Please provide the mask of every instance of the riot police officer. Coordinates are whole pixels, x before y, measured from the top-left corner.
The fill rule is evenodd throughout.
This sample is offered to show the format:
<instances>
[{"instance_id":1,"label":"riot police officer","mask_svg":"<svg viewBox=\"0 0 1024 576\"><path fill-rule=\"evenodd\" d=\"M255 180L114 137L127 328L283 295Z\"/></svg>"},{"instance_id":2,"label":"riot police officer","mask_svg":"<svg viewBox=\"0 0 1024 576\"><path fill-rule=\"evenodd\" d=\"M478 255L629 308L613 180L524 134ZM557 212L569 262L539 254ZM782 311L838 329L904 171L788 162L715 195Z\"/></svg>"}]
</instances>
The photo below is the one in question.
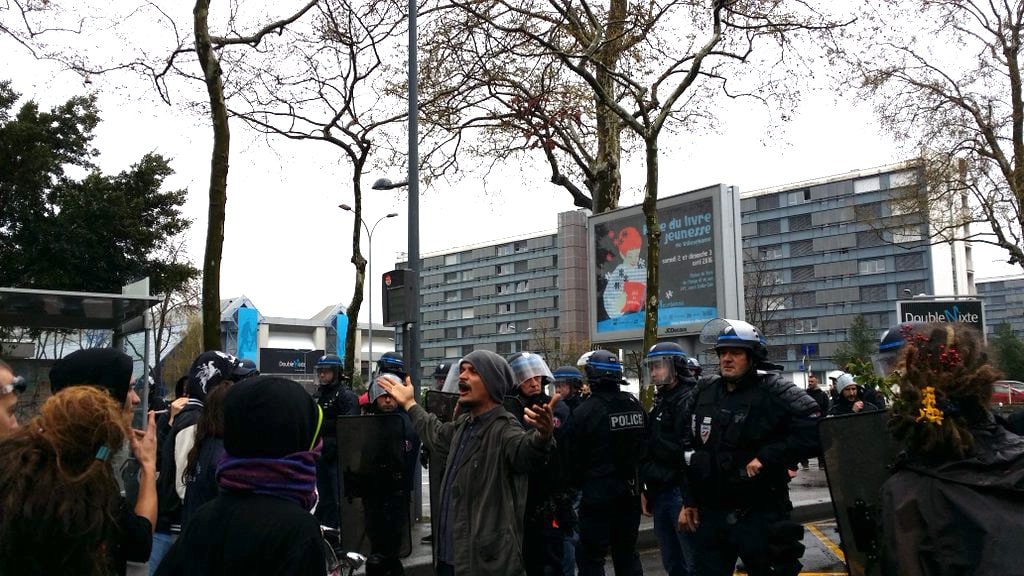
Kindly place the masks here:
<instances>
[{"instance_id":1,"label":"riot police officer","mask_svg":"<svg viewBox=\"0 0 1024 576\"><path fill-rule=\"evenodd\" d=\"M605 557L610 549L616 576L643 575L636 547L641 511L638 460L645 441L647 425L646 414L637 398L619 388L624 384L622 364L612 352L601 350L586 353L579 361L592 394L579 405L573 416L572 457L575 480L581 489L580 518L580 540L576 559L581 576L604 575Z\"/></svg>"},{"instance_id":2,"label":"riot police officer","mask_svg":"<svg viewBox=\"0 0 1024 576\"><path fill-rule=\"evenodd\" d=\"M573 494L569 484L568 444L565 433L570 417L570 409L560 402L554 405L554 433L556 447L546 467L530 472L524 521L523 550L525 568L528 576L557 576L563 573L563 543L566 530L572 531L575 520L572 508ZM507 358L515 378L516 388L504 405L526 429L532 428L524 417L525 408L549 404L551 400L542 390L552 379L552 373L541 356L530 352L519 352Z\"/></svg>"},{"instance_id":3,"label":"riot police officer","mask_svg":"<svg viewBox=\"0 0 1024 576\"><path fill-rule=\"evenodd\" d=\"M334 354L325 354L315 363L318 383L314 398L321 407L323 414L322 434L323 444L320 459L317 465L317 485L319 500L316 510L316 516L321 524L333 528L339 528L339 509L340 487L337 467L338 451L336 428L337 417L345 415L359 415L360 409L357 395L349 388L348 379L342 374L343 364L341 358Z\"/></svg>"},{"instance_id":4,"label":"riot police officer","mask_svg":"<svg viewBox=\"0 0 1024 576\"><path fill-rule=\"evenodd\" d=\"M688 472L680 523L696 534L696 566L698 576L732 575L737 557L742 559L749 574L799 574L803 527L789 520L788 467L819 452L816 424L821 412L816 402L804 391L775 373L757 369L771 367L765 363L767 356L766 341L755 327L743 321L716 319L705 326L701 341L714 341L722 375L703 378L683 407L687 422Z\"/></svg>"},{"instance_id":5,"label":"riot police officer","mask_svg":"<svg viewBox=\"0 0 1024 576\"><path fill-rule=\"evenodd\" d=\"M640 469L644 488L642 502L645 514L653 517L654 529L659 545L663 567L669 576L686 576L692 573L694 557L692 534L679 530L677 521L682 507L681 487L685 472L684 451L682 442L686 426L682 407L697 383L690 370L689 358L680 345L673 342L662 342L652 346L644 361L644 384L656 386L656 395L650 417L650 435Z\"/></svg>"},{"instance_id":6,"label":"riot police officer","mask_svg":"<svg viewBox=\"0 0 1024 576\"><path fill-rule=\"evenodd\" d=\"M439 391L443 389L445 383L449 372L452 366L451 362L446 361L440 363L436 366L433 374L434 384L434 389Z\"/></svg>"},{"instance_id":7,"label":"riot police officer","mask_svg":"<svg viewBox=\"0 0 1024 576\"><path fill-rule=\"evenodd\" d=\"M561 403L565 404L569 408L570 412L574 412L579 405L582 399L580 395L583 384L583 375L576 367L570 366L559 366L553 373L553 378L556 392L562 397Z\"/></svg>"}]
</instances>

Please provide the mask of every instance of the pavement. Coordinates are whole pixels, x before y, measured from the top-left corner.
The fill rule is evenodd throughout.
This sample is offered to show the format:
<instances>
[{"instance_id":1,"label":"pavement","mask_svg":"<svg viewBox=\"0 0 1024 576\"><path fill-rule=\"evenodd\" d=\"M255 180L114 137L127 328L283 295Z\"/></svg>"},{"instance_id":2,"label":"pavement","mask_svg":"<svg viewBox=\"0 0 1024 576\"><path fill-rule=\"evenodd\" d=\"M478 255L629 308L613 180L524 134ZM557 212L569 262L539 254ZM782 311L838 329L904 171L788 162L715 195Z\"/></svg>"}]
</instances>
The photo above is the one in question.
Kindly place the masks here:
<instances>
[{"instance_id":1,"label":"pavement","mask_svg":"<svg viewBox=\"0 0 1024 576\"><path fill-rule=\"evenodd\" d=\"M838 546L838 537L834 523L830 521L834 514L824 472L813 459L808 470L801 469L790 485L790 494L794 507L792 519L806 526L804 542L807 551L804 558L805 574L846 574ZM432 550L430 544L421 544L420 539L431 532L429 521L413 524L412 533L412 554L402 560L407 576L429 576L433 574L432 561ZM637 546L647 575L663 573L657 549L658 547L651 519L642 516ZM424 488L424 514L429 515L428 489ZM610 562L606 571L612 573Z\"/></svg>"}]
</instances>

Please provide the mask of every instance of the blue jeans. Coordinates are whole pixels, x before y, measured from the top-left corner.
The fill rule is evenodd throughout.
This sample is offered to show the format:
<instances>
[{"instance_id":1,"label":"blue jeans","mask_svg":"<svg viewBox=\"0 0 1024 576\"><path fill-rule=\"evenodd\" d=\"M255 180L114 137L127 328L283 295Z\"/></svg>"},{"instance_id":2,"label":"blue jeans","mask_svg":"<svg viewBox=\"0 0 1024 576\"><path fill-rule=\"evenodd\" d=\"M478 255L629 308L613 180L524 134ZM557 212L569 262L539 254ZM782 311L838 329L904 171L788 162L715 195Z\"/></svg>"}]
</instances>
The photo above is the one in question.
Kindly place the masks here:
<instances>
[{"instance_id":1,"label":"blue jeans","mask_svg":"<svg viewBox=\"0 0 1024 576\"><path fill-rule=\"evenodd\" d=\"M681 496L677 487L657 494L649 504L653 515L654 531L659 544L663 567L669 576L682 576L695 575L693 535L687 532L678 530L677 522L682 506Z\"/></svg>"},{"instance_id":2,"label":"blue jeans","mask_svg":"<svg viewBox=\"0 0 1024 576\"><path fill-rule=\"evenodd\" d=\"M159 532L155 532L153 536L151 555L149 561L149 575L153 576L156 572L163 558L179 536L174 534Z\"/></svg>"}]
</instances>

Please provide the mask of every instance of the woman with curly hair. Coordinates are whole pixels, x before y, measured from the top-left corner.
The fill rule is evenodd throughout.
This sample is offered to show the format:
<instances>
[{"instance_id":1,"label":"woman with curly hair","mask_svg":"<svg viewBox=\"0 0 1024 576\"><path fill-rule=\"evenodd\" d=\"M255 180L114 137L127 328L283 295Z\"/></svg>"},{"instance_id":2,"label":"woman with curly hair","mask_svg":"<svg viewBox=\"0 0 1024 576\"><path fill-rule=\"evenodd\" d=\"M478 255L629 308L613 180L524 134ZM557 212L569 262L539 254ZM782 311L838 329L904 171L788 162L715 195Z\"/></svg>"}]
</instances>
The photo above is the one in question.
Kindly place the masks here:
<instances>
[{"instance_id":1,"label":"woman with curly hair","mask_svg":"<svg viewBox=\"0 0 1024 576\"><path fill-rule=\"evenodd\" d=\"M886 574L915 575L952 574L1021 574L1020 542L1024 542L1024 439L999 427L989 408L993 385L1002 375L989 363L980 334L964 324L935 323L908 332L899 363L899 395L893 407L889 429L903 450L892 475L882 487L884 548L882 565Z\"/></svg>"},{"instance_id":2,"label":"woman with curly hair","mask_svg":"<svg viewBox=\"0 0 1024 576\"><path fill-rule=\"evenodd\" d=\"M124 573L127 549L133 548L130 535L137 534L138 545L148 551L147 541L150 537L150 521L131 512L122 499L108 458L129 438L122 407L105 390L89 386L73 386L51 397L42 406L40 415L4 438L0 444L0 574L12 576L70 574L96 576Z\"/></svg>"}]
</instances>

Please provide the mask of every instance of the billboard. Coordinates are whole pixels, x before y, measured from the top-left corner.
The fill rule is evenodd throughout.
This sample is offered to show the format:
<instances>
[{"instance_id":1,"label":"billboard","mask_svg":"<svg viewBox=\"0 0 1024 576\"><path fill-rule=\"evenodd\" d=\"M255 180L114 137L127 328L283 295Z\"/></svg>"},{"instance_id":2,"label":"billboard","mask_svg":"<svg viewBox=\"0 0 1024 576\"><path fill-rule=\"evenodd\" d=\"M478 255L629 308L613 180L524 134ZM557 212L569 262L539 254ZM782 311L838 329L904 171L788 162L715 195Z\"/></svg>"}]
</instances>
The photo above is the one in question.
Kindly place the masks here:
<instances>
[{"instance_id":1,"label":"billboard","mask_svg":"<svg viewBox=\"0 0 1024 576\"><path fill-rule=\"evenodd\" d=\"M657 207L659 228L661 232L659 263L659 336L697 334L706 322L717 317L742 318L742 258L740 252L739 197L736 188L718 185L659 200ZM591 293L591 339L595 342L620 341L642 337L647 279L647 228L641 206L635 206L591 216L589 230Z\"/></svg>"},{"instance_id":2,"label":"billboard","mask_svg":"<svg viewBox=\"0 0 1024 576\"><path fill-rule=\"evenodd\" d=\"M313 373L315 364L324 353L324 350L261 348L260 353L260 361L259 365L261 373L270 374L304 374Z\"/></svg>"},{"instance_id":3,"label":"billboard","mask_svg":"<svg viewBox=\"0 0 1024 576\"><path fill-rule=\"evenodd\" d=\"M978 330L984 337L985 333L984 308L982 301L977 299L935 300L916 299L897 302L898 322L922 322L926 323L937 322L960 322L970 325Z\"/></svg>"}]
</instances>

